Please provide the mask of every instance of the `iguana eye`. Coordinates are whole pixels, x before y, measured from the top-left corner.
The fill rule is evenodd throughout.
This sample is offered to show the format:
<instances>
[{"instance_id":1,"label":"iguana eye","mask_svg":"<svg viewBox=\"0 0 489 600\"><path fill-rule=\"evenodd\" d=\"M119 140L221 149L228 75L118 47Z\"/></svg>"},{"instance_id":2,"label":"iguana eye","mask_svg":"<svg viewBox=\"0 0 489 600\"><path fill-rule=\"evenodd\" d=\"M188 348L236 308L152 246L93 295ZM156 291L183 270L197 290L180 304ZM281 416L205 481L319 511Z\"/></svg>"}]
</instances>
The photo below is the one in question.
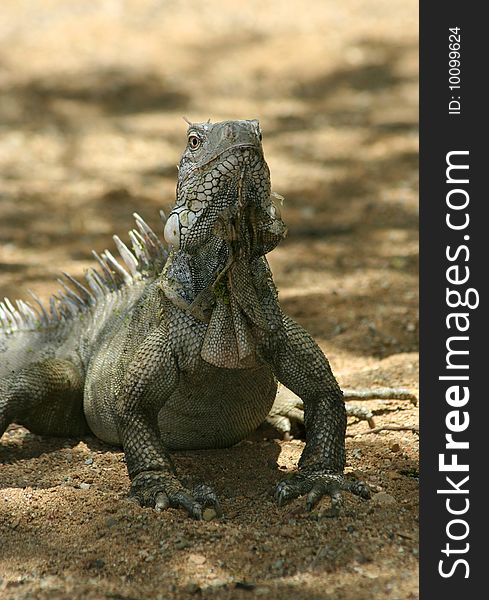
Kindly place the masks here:
<instances>
[{"instance_id":1,"label":"iguana eye","mask_svg":"<svg viewBox=\"0 0 489 600\"><path fill-rule=\"evenodd\" d=\"M190 135L188 139L188 144L190 149L192 150L196 150L201 144L202 143L200 138L196 135Z\"/></svg>"}]
</instances>

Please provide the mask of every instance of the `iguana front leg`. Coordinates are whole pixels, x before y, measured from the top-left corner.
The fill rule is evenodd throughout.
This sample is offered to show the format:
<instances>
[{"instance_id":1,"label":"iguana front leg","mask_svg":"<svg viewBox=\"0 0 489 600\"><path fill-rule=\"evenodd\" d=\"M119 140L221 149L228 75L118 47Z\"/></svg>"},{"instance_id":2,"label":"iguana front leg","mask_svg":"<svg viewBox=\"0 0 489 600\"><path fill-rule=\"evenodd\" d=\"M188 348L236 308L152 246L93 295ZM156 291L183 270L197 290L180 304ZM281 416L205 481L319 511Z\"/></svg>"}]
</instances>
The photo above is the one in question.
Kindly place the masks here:
<instances>
[{"instance_id":1,"label":"iguana front leg","mask_svg":"<svg viewBox=\"0 0 489 600\"><path fill-rule=\"evenodd\" d=\"M369 497L368 487L362 482L345 478L343 472L345 461L345 447L346 413L342 393L325 356L308 333L288 317L284 317L284 329L271 353L271 365L278 380L300 397L304 404L304 421L306 433L306 444L300 459L298 472L290 478L279 483L276 489L275 496L280 505L303 494L307 494L307 506L310 510L326 494L332 497L332 514L337 514L341 501L341 490L347 490L365 498Z\"/></svg>"},{"instance_id":2,"label":"iguana front leg","mask_svg":"<svg viewBox=\"0 0 489 600\"><path fill-rule=\"evenodd\" d=\"M127 370L123 388L117 400L119 432L125 454L127 466L131 482L130 496L134 497L142 506L147 506L162 510L168 507L183 507L192 516L197 519L202 518L202 510L205 505L213 506L219 513L219 504L216 495L209 486L199 485L191 492L182 485L176 476L175 469L167 450L162 442L158 426L158 413L164 403L170 396L178 382L178 369L168 341L167 331L162 328L157 328L145 340L136 353Z\"/></svg>"}]
</instances>

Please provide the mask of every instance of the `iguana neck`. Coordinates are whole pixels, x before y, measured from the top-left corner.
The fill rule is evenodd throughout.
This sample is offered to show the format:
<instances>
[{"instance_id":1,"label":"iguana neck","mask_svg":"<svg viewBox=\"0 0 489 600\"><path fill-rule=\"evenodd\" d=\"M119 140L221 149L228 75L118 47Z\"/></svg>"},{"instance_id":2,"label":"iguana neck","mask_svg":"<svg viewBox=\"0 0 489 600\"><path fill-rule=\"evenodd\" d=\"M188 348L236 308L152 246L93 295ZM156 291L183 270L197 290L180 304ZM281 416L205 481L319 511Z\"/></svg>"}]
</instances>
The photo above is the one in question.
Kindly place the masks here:
<instances>
[{"instance_id":1,"label":"iguana neck","mask_svg":"<svg viewBox=\"0 0 489 600\"><path fill-rule=\"evenodd\" d=\"M276 293L267 261L264 257L233 256L223 251L217 254L222 258L212 263L205 261L204 256L198 253L190 255L182 250L171 252L165 270L160 280L160 284L167 298L175 305L207 324L207 331L201 351L202 358L213 365L226 368L249 368L256 365L257 357L257 331L268 332L277 328L280 317ZM264 311L265 303L269 309Z\"/></svg>"},{"instance_id":2,"label":"iguana neck","mask_svg":"<svg viewBox=\"0 0 489 600\"><path fill-rule=\"evenodd\" d=\"M161 285L169 299L180 307L191 312L199 319L208 321L210 313L218 300L229 303L232 296L255 325L260 327L264 324L261 319L252 318L248 313L253 314L259 312L259 300L250 300L257 285L257 277L271 278L271 274L262 273L258 265L266 262L263 257L274 248L282 240L286 233L286 228L280 217L248 204L244 208L237 206L222 212L213 227L213 232L201 246L187 250L184 246L172 251L168 259L161 278ZM254 310L248 308L250 303L257 304Z\"/></svg>"}]
</instances>

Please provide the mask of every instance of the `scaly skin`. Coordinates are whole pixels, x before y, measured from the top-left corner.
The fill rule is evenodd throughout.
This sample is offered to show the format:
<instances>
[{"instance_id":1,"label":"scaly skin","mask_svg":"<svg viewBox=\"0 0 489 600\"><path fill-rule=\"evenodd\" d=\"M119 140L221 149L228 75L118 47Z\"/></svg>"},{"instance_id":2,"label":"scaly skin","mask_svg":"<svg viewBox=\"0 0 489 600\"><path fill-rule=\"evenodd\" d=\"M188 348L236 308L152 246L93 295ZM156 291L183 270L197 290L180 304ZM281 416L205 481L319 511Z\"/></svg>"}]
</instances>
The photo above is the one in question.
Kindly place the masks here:
<instances>
[{"instance_id":1,"label":"scaly skin","mask_svg":"<svg viewBox=\"0 0 489 600\"><path fill-rule=\"evenodd\" d=\"M278 484L275 495L279 505L307 493L306 507L312 508L324 494L331 496L333 512L337 513L343 489L368 498L368 488L361 482L344 479L346 413L342 393L321 350L307 332L281 311L265 254L274 248L287 232L271 199L269 171L263 156L258 121L231 121L213 124L191 124L188 131L188 144L180 162L176 204L166 223L165 236L171 250L163 270L145 283L124 305L96 326L94 318L91 332L80 347L22 367L0 382L0 428L15 420L34 430L62 435L64 426L56 413L70 405L72 426L65 434L88 428L103 441L123 445L131 484L131 494L143 505L160 509L180 505L198 519L207 504L219 510L217 496L207 484L190 491L179 482L167 450L230 446L246 436L268 417L280 381L303 400L306 443L296 475Z\"/></svg>"}]
</instances>

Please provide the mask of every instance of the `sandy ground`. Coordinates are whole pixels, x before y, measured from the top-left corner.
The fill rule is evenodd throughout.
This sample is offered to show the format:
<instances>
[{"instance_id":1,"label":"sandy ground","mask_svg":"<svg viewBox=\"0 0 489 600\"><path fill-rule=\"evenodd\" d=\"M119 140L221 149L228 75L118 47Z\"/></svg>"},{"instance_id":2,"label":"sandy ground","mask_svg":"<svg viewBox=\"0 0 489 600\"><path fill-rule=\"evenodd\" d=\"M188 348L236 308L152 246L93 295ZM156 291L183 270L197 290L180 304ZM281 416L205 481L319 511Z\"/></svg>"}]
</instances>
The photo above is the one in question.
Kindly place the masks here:
<instances>
[{"instance_id":1,"label":"sandy ground","mask_svg":"<svg viewBox=\"0 0 489 600\"><path fill-rule=\"evenodd\" d=\"M186 127L182 114L193 120L259 117L275 190L286 197L282 213L291 233L270 258L284 309L309 330L322 346L343 386L383 385L417 387L417 3L412 0L274 1L38 0L2 0L0 23L0 289L4 296L25 298L29 287L45 298L58 288L55 279L61 270L80 276L91 264L90 250L112 247L111 233L124 234L132 225L131 213L137 211L159 230L158 209L172 206L178 157L183 148ZM128 481L122 453L93 440L44 439L11 427L0 443L0 598L54 599L281 598L352 600L417 598L418 562L418 438L410 430L368 434L368 425L352 421L347 432L347 469L365 477L376 494L369 503L347 495L344 513L337 519L326 519L327 499L313 513L305 513L303 498L279 510L270 495L275 483L295 466L304 442L278 440L264 432L229 450L175 453L175 461L182 476L212 481L222 500L224 517L207 522L193 522L181 511L169 510L161 515L125 501ZM378 425L416 426L418 409L402 401L368 402Z\"/></svg>"}]
</instances>

